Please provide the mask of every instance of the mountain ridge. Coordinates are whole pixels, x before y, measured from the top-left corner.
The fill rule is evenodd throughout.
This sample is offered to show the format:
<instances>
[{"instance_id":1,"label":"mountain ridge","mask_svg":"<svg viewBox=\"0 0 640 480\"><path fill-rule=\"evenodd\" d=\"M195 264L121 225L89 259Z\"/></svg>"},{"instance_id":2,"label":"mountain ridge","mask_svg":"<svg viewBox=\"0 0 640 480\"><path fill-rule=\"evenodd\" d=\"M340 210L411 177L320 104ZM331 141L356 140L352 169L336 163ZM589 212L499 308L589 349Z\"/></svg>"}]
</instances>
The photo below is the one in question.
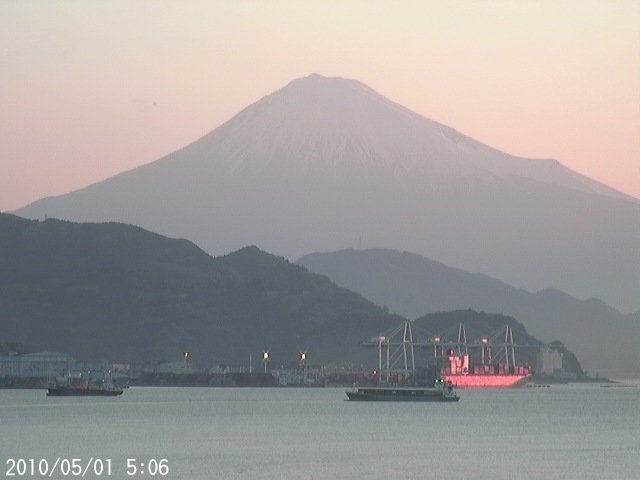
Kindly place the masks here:
<instances>
[{"instance_id":1,"label":"mountain ridge","mask_svg":"<svg viewBox=\"0 0 640 480\"><path fill-rule=\"evenodd\" d=\"M312 365L339 366L366 370L377 365L377 355L374 349L359 348L361 342L384 331L397 328L406 320L372 303L359 294L340 287L327 278L251 245L216 259L187 240L167 238L131 225L111 223L76 223L51 219L41 222L0 213L0 299L1 351L33 350L65 352L80 361L108 360L121 363L151 363L181 359L183 351L189 351L189 360L204 370L219 365L246 367L250 356L257 360L266 349L274 366L297 366L300 352L305 350ZM525 335L525 343L538 343L515 318L466 310L422 317L414 325L438 325L438 329L450 328L460 322L482 329L488 334L509 324ZM430 353L423 350L415 355L419 365L424 365ZM576 360L569 369L581 377L584 371ZM535 365L535 352L529 352L520 359Z\"/></svg>"},{"instance_id":2,"label":"mountain ridge","mask_svg":"<svg viewBox=\"0 0 640 480\"><path fill-rule=\"evenodd\" d=\"M469 271L481 271L510 284L533 291L552 286L581 298L598 297L628 312L640 308L640 254L636 246L640 243L640 202L561 166L558 162L523 159L505 154L406 109L352 80L313 76L293 81L281 89L257 101L199 140L151 163L66 195L41 200L15 212L29 218L57 217L76 221L117 221L137 225L170 237L187 238L214 255L221 255L253 243L292 260L312 251L333 251L358 244L417 252Z\"/></svg>"},{"instance_id":3,"label":"mountain ridge","mask_svg":"<svg viewBox=\"0 0 640 480\"><path fill-rule=\"evenodd\" d=\"M288 261L250 246L215 259L187 240L170 239L134 226L112 223L77 223L52 219L40 222L0 213L0 319L3 341L19 342L38 350L66 352L78 360L95 361L104 358L121 362L176 361L187 349L193 362L207 368L220 364L246 365L251 352L257 359L261 349L270 349L273 362L297 362L298 349L309 347L309 358L320 363L347 361L358 357L358 346L362 339L402 322L402 318L387 313L358 294L337 286L328 280Z\"/></svg>"}]
</instances>

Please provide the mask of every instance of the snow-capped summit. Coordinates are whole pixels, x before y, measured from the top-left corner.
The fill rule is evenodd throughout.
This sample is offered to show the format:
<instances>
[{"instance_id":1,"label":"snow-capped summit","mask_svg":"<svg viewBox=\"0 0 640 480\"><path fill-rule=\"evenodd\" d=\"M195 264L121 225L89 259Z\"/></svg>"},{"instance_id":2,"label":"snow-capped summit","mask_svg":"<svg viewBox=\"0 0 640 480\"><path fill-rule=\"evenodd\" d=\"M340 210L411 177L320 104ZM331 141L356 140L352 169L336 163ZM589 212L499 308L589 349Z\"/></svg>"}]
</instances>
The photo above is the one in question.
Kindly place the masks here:
<instances>
[{"instance_id":1,"label":"snow-capped summit","mask_svg":"<svg viewBox=\"0 0 640 480\"><path fill-rule=\"evenodd\" d=\"M451 177L486 179L499 178L508 181L521 177L615 197L625 197L621 193L567 169L554 160L532 160L511 156L476 141L451 128L424 117L382 96L359 81L313 75L296 80L248 107L223 125L192 145L199 163L218 163L229 174L268 168L320 168L332 173L335 179L346 172L353 176L372 176L379 170L405 185L417 176L429 177L432 184Z\"/></svg>"},{"instance_id":2,"label":"snow-capped summit","mask_svg":"<svg viewBox=\"0 0 640 480\"><path fill-rule=\"evenodd\" d=\"M415 252L465 269L489 274L514 285L532 289L556 287L580 297L598 296L624 309L640 308L637 292L640 285L638 201L564 167L555 160L524 159L503 153L389 100L358 81L314 75L295 80L244 109L221 126L190 145L159 160L66 195L41 200L16 212L27 217L49 216L84 221L114 220L136 224L163 234L188 238L213 254L223 254L250 244L291 259L315 251L338 250L347 247L385 247Z\"/></svg>"}]
</instances>

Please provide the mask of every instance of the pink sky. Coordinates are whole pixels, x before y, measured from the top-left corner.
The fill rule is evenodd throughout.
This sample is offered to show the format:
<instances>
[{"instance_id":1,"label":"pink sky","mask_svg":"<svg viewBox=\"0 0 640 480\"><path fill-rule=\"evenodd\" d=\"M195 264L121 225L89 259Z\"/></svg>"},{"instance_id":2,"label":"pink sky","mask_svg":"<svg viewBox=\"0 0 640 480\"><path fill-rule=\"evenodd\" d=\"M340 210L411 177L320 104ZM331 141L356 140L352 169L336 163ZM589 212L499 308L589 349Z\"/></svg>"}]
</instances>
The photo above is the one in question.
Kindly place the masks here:
<instances>
[{"instance_id":1,"label":"pink sky","mask_svg":"<svg viewBox=\"0 0 640 480\"><path fill-rule=\"evenodd\" d=\"M219 126L243 108L294 79L314 73L358 79L394 101L502 151L529 158L553 158L572 169L638 198L640 193L640 0L588 1L366 1L195 1L18 1L0 0L0 211L10 211L43 197L70 192L158 158L182 147Z\"/></svg>"}]
</instances>

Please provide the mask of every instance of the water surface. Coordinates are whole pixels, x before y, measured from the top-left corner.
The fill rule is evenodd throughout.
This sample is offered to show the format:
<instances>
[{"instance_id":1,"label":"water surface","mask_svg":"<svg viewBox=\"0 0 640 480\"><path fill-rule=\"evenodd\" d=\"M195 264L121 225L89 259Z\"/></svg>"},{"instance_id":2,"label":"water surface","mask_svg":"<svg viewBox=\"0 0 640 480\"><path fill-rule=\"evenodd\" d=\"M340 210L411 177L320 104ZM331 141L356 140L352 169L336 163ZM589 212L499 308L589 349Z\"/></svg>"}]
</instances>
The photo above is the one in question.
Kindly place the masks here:
<instances>
[{"instance_id":1,"label":"water surface","mask_svg":"<svg viewBox=\"0 0 640 480\"><path fill-rule=\"evenodd\" d=\"M42 390L0 390L0 456L3 477L7 472L9 459L46 459L51 466L58 459L80 458L84 465L91 459L111 460L111 478L224 479L395 479L412 478L537 479L637 479L640 471L640 388L601 388L597 385L567 385L548 388L528 388L504 390L461 390L459 403L369 403L345 401L344 389L332 388L299 389L291 388L131 388L118 398L48 398ZM167 475L150 475L148 461L166 459L169 471ZM136 459L136 474L127 476L127 459ZM106 470L100 477L88 470L84 478L107 478ZM57 471L49 478L73 478ZM45 478L37 474L23 478Z\"/></svg>"}]
</instances>

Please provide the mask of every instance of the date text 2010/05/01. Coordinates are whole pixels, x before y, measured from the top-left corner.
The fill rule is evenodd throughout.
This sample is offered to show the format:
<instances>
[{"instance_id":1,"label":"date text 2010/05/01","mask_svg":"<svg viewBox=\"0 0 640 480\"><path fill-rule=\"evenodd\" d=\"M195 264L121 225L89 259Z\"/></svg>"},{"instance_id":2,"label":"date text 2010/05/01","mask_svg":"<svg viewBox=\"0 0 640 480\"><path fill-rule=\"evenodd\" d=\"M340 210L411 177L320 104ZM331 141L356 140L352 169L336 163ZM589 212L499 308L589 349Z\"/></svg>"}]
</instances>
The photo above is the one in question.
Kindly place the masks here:
<instances>
[{"instance_id":1,"label":"date text 2010/05/01","mask_svg":"<svg viewBox=\"0 0 640 480\"><path fill-rule=\"evenodd\" d=\"M84 477L88 475L99 476L112 476L114 463L118 467L117 462L113 462L111 458L105 459L91 457L88 461L80 458L66 458L58 457L53 461L43 458L39 459L33 458L10 458L6 460L5 477L51 477L55 474L65 477ZM127 476L131 477L139 475L153 476L165 476L169 474L169 459L150 459L144 460L132 458L128 458L121 464Z\"/></svg>"}]
</instances>

